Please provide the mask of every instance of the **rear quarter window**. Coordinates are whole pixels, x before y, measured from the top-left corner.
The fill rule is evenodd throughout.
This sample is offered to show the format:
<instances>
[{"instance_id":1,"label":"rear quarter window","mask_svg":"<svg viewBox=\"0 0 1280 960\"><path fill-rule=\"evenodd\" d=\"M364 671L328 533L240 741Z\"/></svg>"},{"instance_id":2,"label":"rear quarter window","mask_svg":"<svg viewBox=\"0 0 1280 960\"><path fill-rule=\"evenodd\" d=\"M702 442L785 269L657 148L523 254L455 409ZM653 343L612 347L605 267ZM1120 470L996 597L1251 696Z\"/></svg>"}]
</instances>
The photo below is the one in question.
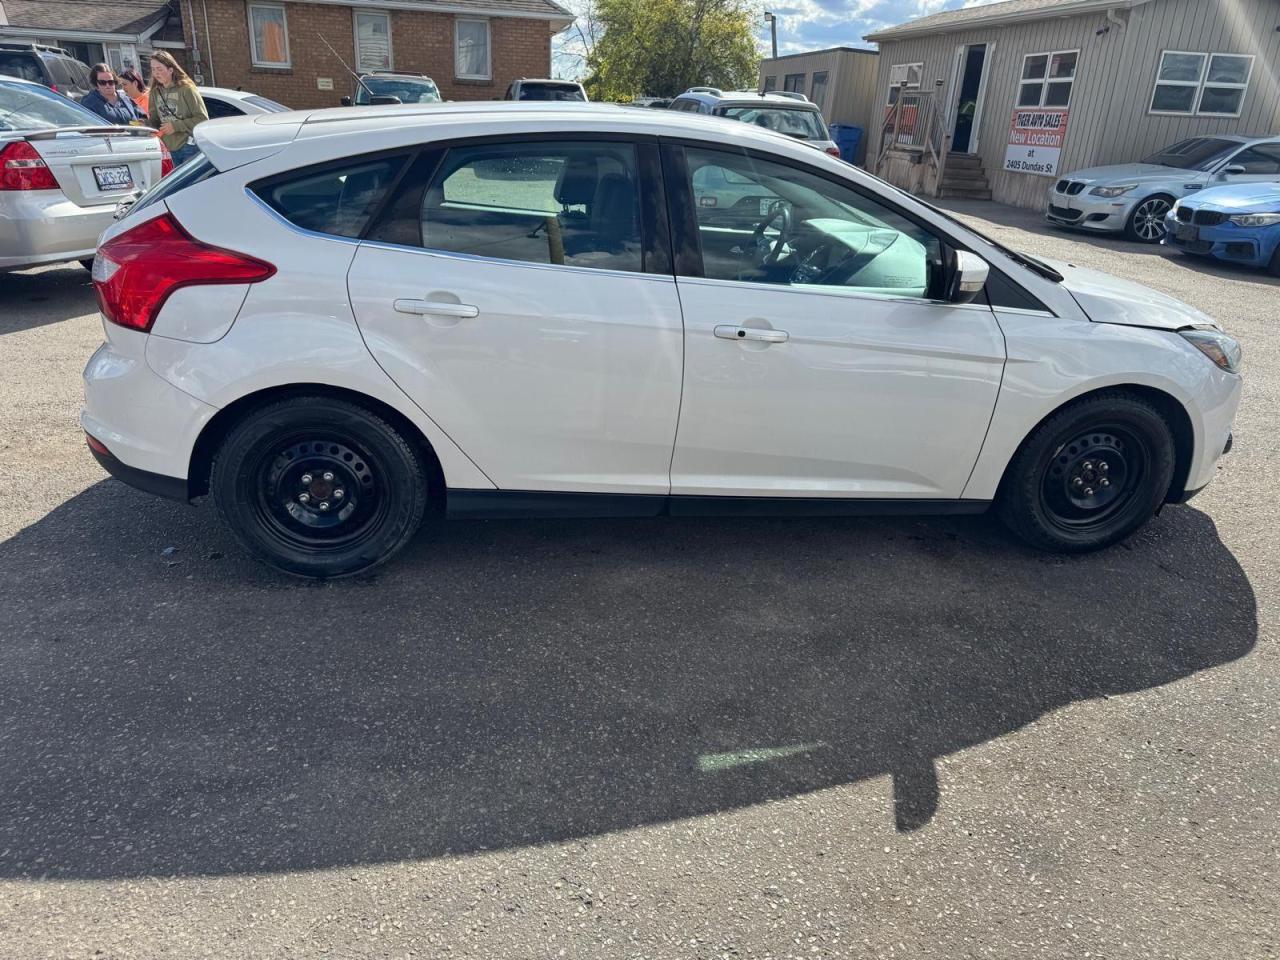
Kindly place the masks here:
<instances>
[{"instance_id":1,"label":"rear quarter window","mask_svg":"<svg viewBox=\"0 0 1280 960\"><path fill-rule=\"evenodd\" d=\"M349 159L340 163L307 168L272 177L253 185L253 192L284 219L298 227L312 232L347 238L359 238L378 209L408 158L405 153L387 156Z\"/></svg>"},{"instance_id":2,"label":"rear quarter window","mask_svg":"<svg viewBox=\"0 0 1280 960\"><path fill-rule=\"evenodd\" d=\"M11 76L43 84L47 83L44 72L36 58L29 54L0 52L0 76Z\"/></svg>"}]
</instances>

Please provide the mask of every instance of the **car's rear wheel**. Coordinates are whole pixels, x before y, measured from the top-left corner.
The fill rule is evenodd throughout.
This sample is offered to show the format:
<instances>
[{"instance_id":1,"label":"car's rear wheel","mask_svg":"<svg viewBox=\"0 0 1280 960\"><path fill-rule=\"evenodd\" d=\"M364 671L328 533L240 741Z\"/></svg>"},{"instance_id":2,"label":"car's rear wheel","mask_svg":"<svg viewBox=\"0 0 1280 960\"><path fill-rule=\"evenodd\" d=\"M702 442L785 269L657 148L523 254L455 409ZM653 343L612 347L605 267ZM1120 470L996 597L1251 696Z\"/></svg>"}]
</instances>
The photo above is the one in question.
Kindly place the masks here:
<instances>
[{"instance_id":1,"label":"car's rear wheel","mask_svg":"<svg viewBox=\"0 0 1280 960\"><path fill-rule=\"evenodd\" d=\"M1018 536L1034 547L1057 552L1084 552L1112 545L1141 527L1165 501L1172 479L1175 460L1175 445L1171 429L1158 410L1140 397L1119 391L1110 391L1085 398L1053 414L1028 437L1010 464L1000 494L998 508L1003 521Z\"/></svg>"},{"instance_id":2,"label":"car's rear wheel","mask_svg":"<svg viewBox=\"0 0 1280 960\"><path fill-rule=\"evenodd\" d=\"M1269 264L1269 270L1272 275L1280 277L1280 247L1277 247Z\"/></svg>"},{"instance_id":3,"label":"car's rear wheel","mask_svg":"<svg viewBox=\"0 0 1280 960\"><path fill-rule=\"evenodd\" d=\"M1166 232L1165 218L1172 206L1175 198L1165 195L1155 195L1140 202L1131 213L1126 224L1126 235L1133 240L1145 243L1157 243L1164 239Z\"/></svg>"},{"instance_id":4,"label":"car's rear wheel","mask_svg":"<svg viewBox=\"0 0 1280 960\"><path fill-rule=\"evenodd\" d=\"M255 411L231 429L214 458L209 491L221 516L250 554L277 569L297 576L329 578L355 574L385 562L409 541L422 522L428 498L429 479L420 454L390 423L351 402L323 396L300 396L277 401Z\"/></svg>"}]
</instances>

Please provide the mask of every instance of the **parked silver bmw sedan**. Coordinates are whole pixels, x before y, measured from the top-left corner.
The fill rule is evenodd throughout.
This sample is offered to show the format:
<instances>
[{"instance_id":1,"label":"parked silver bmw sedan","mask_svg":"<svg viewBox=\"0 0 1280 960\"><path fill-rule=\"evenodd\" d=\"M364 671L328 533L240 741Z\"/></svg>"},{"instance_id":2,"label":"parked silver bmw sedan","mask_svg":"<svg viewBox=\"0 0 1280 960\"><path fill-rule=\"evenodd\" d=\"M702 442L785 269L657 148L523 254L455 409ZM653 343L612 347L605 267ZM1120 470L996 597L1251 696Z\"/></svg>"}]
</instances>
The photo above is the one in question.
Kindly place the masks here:
<instances>
[{"instance_id":1,"label":"parked silver bmw sedan","mask_svg":"<svg viewBox=\"0 0 1280 960\"><path fill-rule=\"evenodd\" d=\"M148 188L172 168L172 160L153 130L144 126L110 126L94 113L41 85L17 78L0 77L0 272L51 263L78 261L90 266L100 233L111 224L117 203Z\"/></svg>"},{"instance_id":2,"label":"parked silver bmw sedan","mask_svg":"<svg viewBox=\"0 0 1280 960\"><path fill-rule=\"evenodd\" d=\"M1074 172L1056 181L1049 191L1046 219L1053 224L1100 232L1124 232L1128 238L1139 242L1158 243L1166 236L1165 217L1178 199L1207 187L1239 183L1272 181L1280 177L1280 137L1213 136L1184 139L1136 163L1090 168Z\"/></svg>"}]
</instances>

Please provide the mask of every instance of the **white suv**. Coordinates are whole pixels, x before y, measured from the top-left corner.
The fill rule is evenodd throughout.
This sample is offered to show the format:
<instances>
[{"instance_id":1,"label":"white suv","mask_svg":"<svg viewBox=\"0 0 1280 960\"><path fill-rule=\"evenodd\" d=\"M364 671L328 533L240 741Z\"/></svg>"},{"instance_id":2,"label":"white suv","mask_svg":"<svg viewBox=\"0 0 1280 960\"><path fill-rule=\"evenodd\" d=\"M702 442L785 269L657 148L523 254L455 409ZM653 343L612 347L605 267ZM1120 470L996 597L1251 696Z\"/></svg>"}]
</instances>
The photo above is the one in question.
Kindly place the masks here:
<instances>
[{"instance_id":1,"label":"white suv","mask_svg":"<svg viewBox=\"0 0 1280 960\"><path fill-rule=\"evenodd\" d=\"M1240 390L1238 346L1203 313L1138 285L1009 251L917 199L790 139L725 121L599 105L464 104L278 114L201 125L196 135L203 154L180 168L104 234L93 273L108 339L87 364L83 423L92 452L111 473L142 488L184 499L208 496L251 554L291 574L338 577L374 566L404 546L429 511L456 517L748 514L979 513L993 504L1016 533L1038 547L1076 552L1110 545L1209 482L1229 441Z\"/></svg>"}]
</instances>

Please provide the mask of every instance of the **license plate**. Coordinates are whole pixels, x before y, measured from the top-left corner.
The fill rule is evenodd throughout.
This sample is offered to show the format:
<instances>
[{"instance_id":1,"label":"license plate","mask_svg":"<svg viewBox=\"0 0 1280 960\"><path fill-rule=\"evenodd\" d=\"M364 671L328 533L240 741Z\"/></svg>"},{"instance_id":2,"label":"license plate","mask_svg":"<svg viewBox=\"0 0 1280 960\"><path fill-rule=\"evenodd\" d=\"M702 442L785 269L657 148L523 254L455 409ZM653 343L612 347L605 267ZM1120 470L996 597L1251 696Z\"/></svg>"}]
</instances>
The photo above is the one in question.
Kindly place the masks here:
<instances>
[{"instance_id":1,"label":"license plate","mask_svg":"<svg viewBox=\"0 0 1280 960\"><path fill-rule=\"evenodd\" d=\"M1175 227L1174 234L1176 239L1184 241L1195 241L1198 237L1198 230L1194 225L1178 223Z\"/></svg>"},{"instance_id":2,"label":"license plate","mask_svg":"<svg viewBox=\"0 0 1280 960\"><path fill-rule=\"evenodd\" d=\"M105 191L124 189L131 189L133 185L132 176L128 164L106 166L94 166L92 170L98 189Z\"/></svg>"}]
</instances>

